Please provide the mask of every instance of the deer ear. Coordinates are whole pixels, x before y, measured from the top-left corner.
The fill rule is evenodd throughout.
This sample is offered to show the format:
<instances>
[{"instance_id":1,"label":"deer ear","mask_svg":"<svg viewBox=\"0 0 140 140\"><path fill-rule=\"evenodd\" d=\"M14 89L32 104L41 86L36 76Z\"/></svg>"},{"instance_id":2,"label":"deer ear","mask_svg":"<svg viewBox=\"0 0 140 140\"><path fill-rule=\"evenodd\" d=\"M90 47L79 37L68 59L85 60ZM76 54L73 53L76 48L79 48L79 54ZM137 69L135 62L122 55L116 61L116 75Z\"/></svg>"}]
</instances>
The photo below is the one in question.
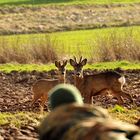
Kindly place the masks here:
<instances>
[{"instance_id":1,"label":"deer ear","mask_svg":"<svg viewBox=\"0 0 140 140\"><path fill-rule=\"evenodd\" d=\"M64 68L67 64L67 60L63 61L63 63Z\"/></svg>"},{"instance_id":2,"label":"deer ear","mask_svg":"<svg viewBox=\"0 0 140 140\"><path fill-rule=\"evenodd\" d=\"M55 66L58 68L60 66L60 62L59 61L55 61Z\"/></svg>"},{"instance_id":3,"label":"deer ear","mask_svg":"<svg viewBox=\"0 0 140 140\"><path fill-rule=\"evenodd\" d=\"M71 66L75 66L76 64L76 62L72 59L70 59L70 64Z\"/></svg>"},{"instance_id":4,"label":"deer ear","mask_svg":"<svg viewBox=\"0 0 140 140\"><path fill-rule=\"evenodd\" d=\"M86 65L87 61L86 57L84 60L83 59L81 63L79 63L83 66Z\"/></svg>"}]
</instances>

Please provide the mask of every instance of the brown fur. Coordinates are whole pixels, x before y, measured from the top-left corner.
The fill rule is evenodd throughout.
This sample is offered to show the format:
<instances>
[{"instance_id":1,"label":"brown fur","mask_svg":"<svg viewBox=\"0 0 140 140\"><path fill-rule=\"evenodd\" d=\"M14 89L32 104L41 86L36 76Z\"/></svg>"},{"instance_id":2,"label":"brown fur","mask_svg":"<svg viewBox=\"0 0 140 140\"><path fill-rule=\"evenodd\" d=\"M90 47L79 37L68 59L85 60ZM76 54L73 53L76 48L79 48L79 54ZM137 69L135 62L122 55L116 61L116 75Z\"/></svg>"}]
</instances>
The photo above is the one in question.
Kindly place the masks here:
<instances>
[{"instance_id":1,"label":"brown fur","mask_svg":"<svg viewBox=\"0 0 140 140\"><path fill-rule=\"evenodd\" d=\"M118 99L118 103L121 104L123 103L123 101L121 97L123 97L127 98L133 102L131 95L123 91L123 86L125 82L125 78L120 74L116 72L110 71L97 74L91 75L87 75L83 76L83 74L79 75L76 74L80 72L75 70L81 70L81 74L82 73L82 69L85 64L86 66L87 59L82 60L82 58L81 56L79 63L76 62L76 57L75 60L70 59L70 63L73 67L75 72L75 86L79 89L81 93L84 98L85 103L92 103L92 96L101 95L103 95L109 92Z\"/></svg>"},{"instance_id":2,"label":"brown fur","mask_svg":"<svg viewBox=\"0 0 140 140\"><path fill-rule=\"evenodd\" d=\"M58 79L42 79L37 81L32 87L33 95L33 99L31 105L32 107L34 103L39 99L41 100L40 107L41 112L43 111L45 102L48 100L48 92L55 86L60 83L65 83L65 67L67 63L67 61L63 61L62 65L60 62L61 61L55 61L55 65L58 69L58 77L59 75Z\"/></svg>"}]
</instances>

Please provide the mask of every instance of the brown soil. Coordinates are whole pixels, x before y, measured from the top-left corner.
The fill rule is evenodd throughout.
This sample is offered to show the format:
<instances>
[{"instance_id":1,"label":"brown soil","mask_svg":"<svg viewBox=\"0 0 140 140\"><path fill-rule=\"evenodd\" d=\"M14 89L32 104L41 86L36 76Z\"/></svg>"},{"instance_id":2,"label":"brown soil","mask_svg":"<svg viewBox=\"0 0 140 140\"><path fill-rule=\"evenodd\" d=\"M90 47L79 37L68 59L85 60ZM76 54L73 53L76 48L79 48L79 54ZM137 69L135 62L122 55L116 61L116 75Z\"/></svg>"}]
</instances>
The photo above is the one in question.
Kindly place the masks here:
<instances>
[{"instance_id":1,"label":"brown soil","mask_svg":"<svg viewBox=\"0 0 140 140\"><path fill-rule=\"evenodd\" d=\"M34 71L30 73L24 72L20 73L16 72L13 72L9 74L0 73L0 103L1 107L0 110L1 112L5 112L24 111L31 111L31 109L29 106L31 102L32 98L32 94L31 87L34 82L39 79L44 78L56 77L56 72L54 71L50 71L49 73L39 72ZM138 107L139 105L140 107L140 70L135 70L137 71L132 70L134 71L125 71L126 80L126 84L124 88L124 90L131 94L133 97ZM99 96L94 98L95 103L98 102L100 102L103 107L107 107L110 105L116 104L118 102L114 99L110 99L107 97L103 97ZM126 107L130 107L130 103L128 99L125 104ZM34 111L38 110L38 105L39 103L37 102L34 108ZM88 74L91 73L96 73L93 71L88 70L84 73ZM68 76L70 73L72 72L68 72Z\"/></svg>"},{"instance_id":2,"label":"brown soil","mask_svg":"<svg viewBox=\"0 0 140 140\"><path fill-rule=\"evenodd\" d=\"M29 73L25 72L19 73L14 71L8 74L2 73L0 73L0 111L3 112L27 111L38 111L39 107L39 102L37 102L32 110L29 106L31 102L32 98L31 85L38 79L45 78L56 77L56 73L55 71L51 71L47 73L43 72L38 72L34 71ZM29 140L34 140L38 139L38 132L36 127L32 125L24 126L19 129L19 128L14 127L7 124L8 125L0 126L0 135L1 135L0 139L4 139L7 140L11 139L22 140L24 139ZM127 83L124 89L132 95L135 102L136 102L137 106L140 106L140 70L134 70L132 71L128 70L130 71L125 71L124 73L126 77L126 83ZM98 97L94 97L94 102L103 106L104 107L115 105L118 102L114 99L111 99L107 97L99 96ZM132 104L127 100L126 99L126 103L123 105L129 108L133 106L129 105ZM96 73L96 71L87 70L86 69L85 74L89 74ZM68 75L71 75L72 71L71 73L69 70ZM70 76L66 77L70 79Z\"/></svg>"},{"instance_id":3,"label":"brown soil","mask_svg":"<svg viewBox=\"0 0 140 140\"><path fill-rule=\"evenodd\" d=\"M38 133L37 128L31 125L21 127L20 129L16 127L7 125L2 125L4 126L0 126L0 140L38 140Z\"/></svg>"},{"instance_id":4,"label":"brown soil","mask_svg":"<svg viewBox=\"0 0 140 140\"><path fill-rule=\"evenodd\" d=\"M1 7L0 10L0 34L15 34L30 33L49 32L62 31L67 30L88 29L107 27L117 26L121 26L140 25L140 4L114 4L112 5L91 5L63 6L50 6L26 7L22 6L18 7Z\"/></svg>"}]
</instances>

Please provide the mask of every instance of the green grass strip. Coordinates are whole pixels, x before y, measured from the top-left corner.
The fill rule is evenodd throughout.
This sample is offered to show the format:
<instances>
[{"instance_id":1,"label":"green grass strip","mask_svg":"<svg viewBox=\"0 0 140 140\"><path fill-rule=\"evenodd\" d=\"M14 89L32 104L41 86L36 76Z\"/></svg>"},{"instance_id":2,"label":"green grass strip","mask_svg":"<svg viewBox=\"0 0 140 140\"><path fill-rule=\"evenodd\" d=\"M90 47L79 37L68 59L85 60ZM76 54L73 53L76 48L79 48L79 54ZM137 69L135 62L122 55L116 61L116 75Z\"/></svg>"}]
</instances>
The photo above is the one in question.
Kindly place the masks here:
<instances>
[{"instance_id":1,"label":"green grass strip","mask_svg":"<svg viewBox=\"0 0 140 140\"><path fill-rule=\"evenodd\" d=\"M2 72L9 73L13 71L26 72L30 72L35 70L39 72L46 72L57 68L55 66L54 64L42 65L44 64L39 65L41 64L1 64L0 67L0 71ZM125 70L132 69L136 69L140 70L140 63L133 63L125 61L117 61L119 62L115 61L117 62L106 62L91 64L87 64L84 68L84 69L88 69L95 70L93 69L99 70L112 69L121 68ZM67 65L67 69L70 70L74 69L69 65Z\"/></svg>"},{"instance_id":2,"label":"green grass strip","mask_svg":"<svg viewBox=\"0 0 140 140\"><path fill-rule=\"evenodd\" d=\"M58 4L65 5L71 5L86 4L84 5L89 4L105 4L120 3L139 3L140 1L140 0L1 0L0 3L0 5L10 5L8 6L15 5L60 5Z\"/></svg>"},{"instance_id":3,"label":"green grass strip","mask_svg":"<svg viewBox=\"0 0 140 140\"><path fill-rule=\"evenodd\" d=\"M38 125L41 119L39 114L38 113L28 112L17 112L13 113L7 112L3 112L5 113L0 113L0 125L6 125L6 124L8 125L15 126L19 128L22 126L29 124L29 123L32 124Z\"/></svg>"},{"instance_id":4,"label":"green grass strip","mask_svg":"<svg viewBox=\"0 0 140 140\"><path fill-rule=\"evenodd\" d=\"M14 126L20 128L21 126L30 125L28 124L33 124L33 125L38 127L43 118L45 117L47 113L42 114L42 115L38 112L34 113L36 112L22 112L18 111L20 112L12 112L14 113L6 112L0 113L0 126L3 125L7 125ZM121 108L123 108L124 112L116 111L113 110L117 108L115 107L113 108L108 108L108 111L111 116L115 119L121 120L125 122L134 123L136 122L140 114L139 112L139 108L133 109L130 110L122 107L118 107Z\"/></svg>"}]
</instances>

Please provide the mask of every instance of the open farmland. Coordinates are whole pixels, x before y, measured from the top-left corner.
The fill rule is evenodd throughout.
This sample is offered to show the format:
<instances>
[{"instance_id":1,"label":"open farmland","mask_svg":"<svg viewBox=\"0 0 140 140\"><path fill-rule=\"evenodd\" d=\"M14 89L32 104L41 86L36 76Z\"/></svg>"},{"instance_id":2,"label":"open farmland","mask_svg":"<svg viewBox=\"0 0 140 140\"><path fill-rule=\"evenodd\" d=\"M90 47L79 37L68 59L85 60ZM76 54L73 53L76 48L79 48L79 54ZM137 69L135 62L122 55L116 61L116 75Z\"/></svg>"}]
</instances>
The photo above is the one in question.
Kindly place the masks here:
<instances>
[{"instance_id":1,"label":"open farmland","mask_svg":"<svg viewBox=\"0 0 140 140\"><path fill-rule=\"evenodd\" d=\"M54 61L57 58L61 59L66 58L72 57L74 55L80 56L87 57L89 62L115 61L121 60L134 61L139 62L140 58L140 43L139 39L140 35L140 28L136 26L131 27L111 28L104 29L88 30L75 31L65 32L61 32L46 34L37 34L5 36L0 36L0 44L1 44L0 48L1 52L0 61L2 63L18 62L19 63L46 63ZM113 55L108 55L109 52Z\"/></svg>"},{"instance_id":2,"label":"open farmland","mask_svg":"<svg viewBox=\"0 0 140 140\"><path fill-rule=\"evenodd\" d=\"M115 98L108 96L96 96L93 101L95 105L99 105L107 109L112 117L130 123L134 123L140 118L140 0L0 0L0 140L7 140L11 139L22 140L38 140L38 126L43 117L48 114L46 103L44 115L41 115L39 111L39 101L35 103L33 108L29 107L32 100L32 93L31 86L38 80L44 78L58 78L57 73L53 64L55 60L68 59L74 56L80 57L81 56L88 58L88 63L84 68L84 74L86 75L99 73L103 71L117 71L117 68L121 68L120 73L126 77L126 82L124 89L126 92L131 94L137 106L132 105L126 98L123 106L118 106ZM72 68L68 63L67 68L67 77L69 84L74 82L71 75L73 74Z\"/></svg>"},{"instance_id":3,"label":"open farmland","mask_svg":"<svg viewBox=\"0 0 140 140\"><path fill-rule=\"evenodd\" d=\"M3 35L18 34L39 33L47 33L61 31L80 30L100 28L112 27L129 26L136 25L140 25L140 4L125 4L117 5L119 4L114 4L112 5L97 5L99 6L93 5L64 5L58 6L60 5L40 6L28 6L30 7L24 6L8 6L0 7L0 34Z\"/></svg>"}]
</instances>

